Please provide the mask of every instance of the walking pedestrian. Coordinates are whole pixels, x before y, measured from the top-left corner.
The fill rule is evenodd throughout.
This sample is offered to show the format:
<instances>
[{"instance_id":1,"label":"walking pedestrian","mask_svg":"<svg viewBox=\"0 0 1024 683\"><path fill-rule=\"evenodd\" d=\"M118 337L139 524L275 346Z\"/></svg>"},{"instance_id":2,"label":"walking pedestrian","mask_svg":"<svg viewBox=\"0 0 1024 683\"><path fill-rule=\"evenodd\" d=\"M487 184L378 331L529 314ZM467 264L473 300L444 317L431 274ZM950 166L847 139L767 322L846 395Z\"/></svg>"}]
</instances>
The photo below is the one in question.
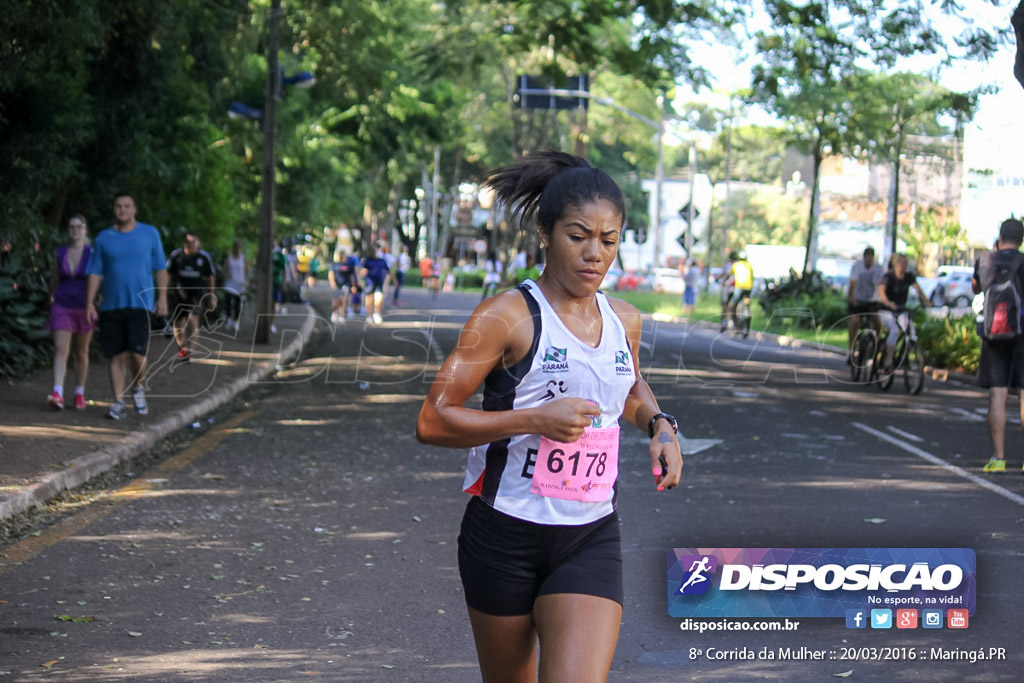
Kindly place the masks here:
<instances>
[{"instance_id":1,"label":"walking pedestrian","mask_svg":"<svg viewBox=\"0 0 1024 683\"><path fill-rule=\"evenodd\" d=\"M407 247L403 247L400 254L397 257L394 273L395 281L395 286L392 303L396 306L401 306L400 295L401 289L404 283L405 275L406 271L411 268L411 259L409 255Z\"/></svg>"},{"instance_id":2,"label":"walking pedestrian","mask_svg":"<svg viewBox=\"0 0 1024 683\"><path fill-rule=\"evenodd\" d=\"M387 262L379 256L376 247L371 246L367 255L364 259L362 265L362 275L366 285L363 295L367 312L367 322L378 324L382 322L381 312L382 308L384 286L389 272Z\"/></svg>"},{"instance_id":3,"label":"walking pedestrian","mask_svg":"<svg viewBox=\"0 0 1024 683\"><path fill-rule=\"evenodd\" d=\"M159 233L155 227L136 220L137 207L133 195L122 192L114 197L115 224L98 234L91 251L87 269L86 316L91 320L96 318L95 302L97 294L102 291L99 319L99 340L102 351L110 359L109 372L113 401L107 417L118 420L126 416L124 397L126 386L131 390L134 407L138 415L149 414L144 392L147 353L150 327L149 315L152 310L158 317L167 315L167 276L165 255Z\"/></svg>"},{"instance_id":4,"label":"walking pedestrian","mask_svg":"<svg viewBox=\"0 0 1024 683\"><path fill-rule=\"evenodd\" d=\"M484 264L484 272L482 300L484 300L496 293L501 280L502 270L502 265L496 254L492 251L490 251Z\"/></svg>"},{"instance_id":5,"label":"walking pedestrian","mask_svg":"<svg viewBox=\"0 0 1024 683\"><path fill-rule=\"evenodd\" d=\"M216 307L215 278L212 259L208 253L200 248L200 240L194 233L186 233L184 246L172 251L167 262L167 269L171 284L171 290L175 296L175 303L172 313L172 323L174 327L174 337L179 347L178 360L186 363L190 361L201 325L201 316L206 308L211 310Z\"/></svg>"},{"instance_id":6,"label":"walking pedestrian","mask_svg":"<svg viewBox=\"0 0 1024 683\"><path fill-rule=\"evenodd\" d=\"M685 313L690 316L694 313L697 300L697 295L701 274L700 268L696 260L691 260L685 270L683 277L685 289L684 290L683 301Z\"/></svg>"},{"instance_id":7,"label":"walking pedestrian","mask_svg":"<svg viewBox=\"0 0 1024 683\"><path fill-rule=\"evenodd\" d=\"M47 400L52 409L62 410L64 406L64 387L67 364L72 345L74 345L76 385L74 391L74 407L81 410L86 407L84 391L89 369L89 348L95 321L86 314L86 300L88 276L86 272L91 250L87 240L87 223L82 215L76 214L68 221L68 244L57 248L55 268L50 281L50 295L51 309L46 329L52 330L54 345L53 376L53 389Z\"/></svg>"},{"instance_id":8,"label":"walking pedestrian","mask_svg":"<svg viewBox=\"0 0 1024 683\"><path fill-rule=\"evenodd\" d=\"M1024 292L1024 255L1019 251L1024 238L1024 224L1016 219L1007 219L1001 225L996 249L982 256L976 262L971 286L975 293L985 292L984 320L978 371L978 385L989 390L988 425L993 454L983 468L983 472L997 474L1006 472L1005 451L1006 407L1009 389L1024 387L1024 336L996 335L993 330L998 323L999 301L1016 300L1018 307ZM1016 317L1019 331L1021 310L1011 311L1012 306L1003 305L1001 323L1008 328ZM1021 425L1024 425L1024 400L1020 400ZM1001 285L1002 295L994 289Z\"/></svg>"},{"instance_id":9,"label":"walking pedestrian","mask_svg":"<svg viewBox=\"0 0 1024 683\"><path fill-rule=\"evenodd\" d=\"M331 322L335 324L345 323L346 317L354 315L351 306L351 298L357 283L359 264L358 257L349 254L343 249L338 251L334 262L331 266L328 275L333 294Z\"/></svg>"},{"instance_id":10,"label":"walking pedestrian","mask_svg":"<svg viewBox=\"0 0 1024 683\"><path fill-rule=\"evenodd\" d=\"M227 319L226 326L228 331L235 332L239 331L239 323L241 311L242 298L246 290L249 279L250 271L249 265L245 257L243 241L237 238L233 243L231 251L225 256L223 264L224 280L223 286L225 293L226 315Z\"/></svg>"},{"instance_id":11,"label":"walking pedestrian","mask_svg":"<svg viewBox=\"0 0 1024 683\"><path fill-rule=\"evenodd\" d=\"M438 295L440 284L440 280L439 275L436 271L436 267L434 262L429 255L426 255L420 260L419 265L423 287L428 290L435 299Z\"/></svg>"},{"instance_id":12,"label":"walking pedestrian","mask_svg":"<svg viewBox=\"0 0 1024 683\"><path fill-rule=\"evenodd\" d=\"M456 348L445 361L421 409L416 431L419 441L449 447L471 447L463 489L471 495L462 524L458 547L459 566L482 675L488 681L568 681L604 681L611 665L621 621L623 593L620 531L615 509L615 484L619 467L633 467L634 458L619 459L619 419L650 435L649 462L658 491L677 485L683 468L672 417L662 412L637 367L642 319L632 305L607 298L598 288L617 254L625 213L623 194L612 178L583 159L554 151L530 154L491 175L488 182L500 200L522 218L535 219L548 265L540 277L482 302L468 320ZM465 407L482 383L484 387L483 410Z\"/></svg>"}]
</instances>

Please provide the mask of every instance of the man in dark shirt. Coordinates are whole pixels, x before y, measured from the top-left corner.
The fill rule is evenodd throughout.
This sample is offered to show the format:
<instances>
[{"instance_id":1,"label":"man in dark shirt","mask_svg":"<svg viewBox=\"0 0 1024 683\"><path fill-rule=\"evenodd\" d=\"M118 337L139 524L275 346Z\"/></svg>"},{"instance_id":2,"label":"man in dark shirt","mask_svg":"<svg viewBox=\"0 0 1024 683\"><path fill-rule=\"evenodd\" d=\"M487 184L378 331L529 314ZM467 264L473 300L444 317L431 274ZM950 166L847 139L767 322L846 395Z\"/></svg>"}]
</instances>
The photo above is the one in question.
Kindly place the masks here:
<instances>
[{"instance_id":1,"label":"man in dark shirt","mask_svg":"<svg viewBox=\"0 0 1024 683\"><path fill-rule=\"evenodd\" d=\"M1010 387L1024 387L1024 342L1021 337L1003 340L989 340L982 337L978 373L978 386L989 389L990 399L988 418L989 430L994 454L982 470L987 473L1005 473L1005 439L1006 403ZM1002 222L995 251L983 255L976 261L972 284L975 294L984 291L993 283L996 263L1008 264L1016 270L1016 284L1018 292L1024 292L1024 256L1018 252L1024 239L1024 224L1014 218ZM1024 400L1020 408L1022 422L1024 426Z\"/></svg>"},{"instance_id":2,"label":"man in dark shirt","mask_svg":"<svg viewBox=\"0 0 1024 683\"><path fill-rule=\"evenodd\" d=\"M176 249L170 254L167 264L167 270L171 280L171 288L176 300L172 315L175 339L179 346L178 360L188 363L200 325L199 316L204 308L216 308L215 277L211 256L200 248L200 241L194 234L188 233L185 237L184 247Z\"/></svg>"}]
</instances>

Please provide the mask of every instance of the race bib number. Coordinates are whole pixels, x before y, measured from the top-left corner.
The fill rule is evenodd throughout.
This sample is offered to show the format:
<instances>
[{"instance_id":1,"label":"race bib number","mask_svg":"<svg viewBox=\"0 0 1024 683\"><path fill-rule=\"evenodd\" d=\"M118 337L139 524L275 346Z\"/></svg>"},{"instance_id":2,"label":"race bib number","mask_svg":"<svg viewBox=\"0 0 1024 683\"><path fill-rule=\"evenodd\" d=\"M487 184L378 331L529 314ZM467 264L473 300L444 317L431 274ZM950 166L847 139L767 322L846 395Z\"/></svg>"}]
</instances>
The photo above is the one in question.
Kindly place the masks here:
<instances>
[{"instance_id":1,"label":"race bib number","mask_svg":"<svg viewBox=\"0 0 1024 683\"><path fill-rule=\"evenodd\" d=\"M531 492L542 496L587 502L603 502L609 498L618 473L619 429L618 425L604 428L586 428L582 437L574 443L560 443L542 436L533 473Z\"/></svg>"}]
</instances>

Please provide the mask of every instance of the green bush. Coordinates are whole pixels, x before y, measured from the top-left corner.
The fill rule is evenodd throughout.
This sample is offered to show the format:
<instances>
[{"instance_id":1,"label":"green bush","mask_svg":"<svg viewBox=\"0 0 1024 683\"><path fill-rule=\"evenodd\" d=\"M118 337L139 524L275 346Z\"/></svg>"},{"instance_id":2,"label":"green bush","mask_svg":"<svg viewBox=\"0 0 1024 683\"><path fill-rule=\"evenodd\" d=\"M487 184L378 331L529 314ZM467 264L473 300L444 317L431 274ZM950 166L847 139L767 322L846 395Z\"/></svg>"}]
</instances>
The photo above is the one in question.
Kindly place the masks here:
<instances>
[{"instance_id":1,"label":"green bush","mask_svg":"<svg viewBox=\"0 0 1024 683\"><path fill-rule=\"evenodd\" d=\"M44 328L48 319L49 299L48 276L51 265L48 260L49 250L41 248L10 253L0 260L0 377L11 378L25 376L37 367L47 364L52 360L52 346L51 333Z\"/></svg>"},{"instance_id":2,"label":"green bush","mask_svg":"<svg viewBox=\"0 0 1024 683\"><path fill-rule=\"evenodd\" d=\"M980 353L980 340L977 334L974 315L967 315L956 318L928 318L917 324L918 336L926 364L940 368L974 374L977 370Z\"/></svg>"}]
</instances>

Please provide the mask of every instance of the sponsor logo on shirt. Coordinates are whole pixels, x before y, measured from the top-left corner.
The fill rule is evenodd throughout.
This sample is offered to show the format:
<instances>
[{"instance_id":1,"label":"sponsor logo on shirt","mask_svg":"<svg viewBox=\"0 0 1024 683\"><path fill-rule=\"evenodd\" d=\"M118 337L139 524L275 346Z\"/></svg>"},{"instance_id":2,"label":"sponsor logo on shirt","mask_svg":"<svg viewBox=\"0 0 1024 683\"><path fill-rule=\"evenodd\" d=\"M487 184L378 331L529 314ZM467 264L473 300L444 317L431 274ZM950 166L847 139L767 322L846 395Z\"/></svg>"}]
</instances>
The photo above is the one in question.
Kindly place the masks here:
<instances>
[{"instance_id":1,"label":"sponsor logo on shirt","mask_svg":"<svg viewBox=\"0 0 1024 683\"><path fill-rule=\"evenodd\" d=\"M567 360L567 348L561 348L550 346L545 349L542 364L542 371L545 373L559 373L568 372L569 368Z\"/></svg>"},{"instance_id":2,"label":"sponsor logo on shirt","mask_svg":"<svg viewBox=\"0 0 1024 683\"><path fill-rule=\"evenodd\" d=\"M615 369L616 375L633 375L633 369L628 352L620 350L615 352Z\"/></svg>"}]
</instances>

